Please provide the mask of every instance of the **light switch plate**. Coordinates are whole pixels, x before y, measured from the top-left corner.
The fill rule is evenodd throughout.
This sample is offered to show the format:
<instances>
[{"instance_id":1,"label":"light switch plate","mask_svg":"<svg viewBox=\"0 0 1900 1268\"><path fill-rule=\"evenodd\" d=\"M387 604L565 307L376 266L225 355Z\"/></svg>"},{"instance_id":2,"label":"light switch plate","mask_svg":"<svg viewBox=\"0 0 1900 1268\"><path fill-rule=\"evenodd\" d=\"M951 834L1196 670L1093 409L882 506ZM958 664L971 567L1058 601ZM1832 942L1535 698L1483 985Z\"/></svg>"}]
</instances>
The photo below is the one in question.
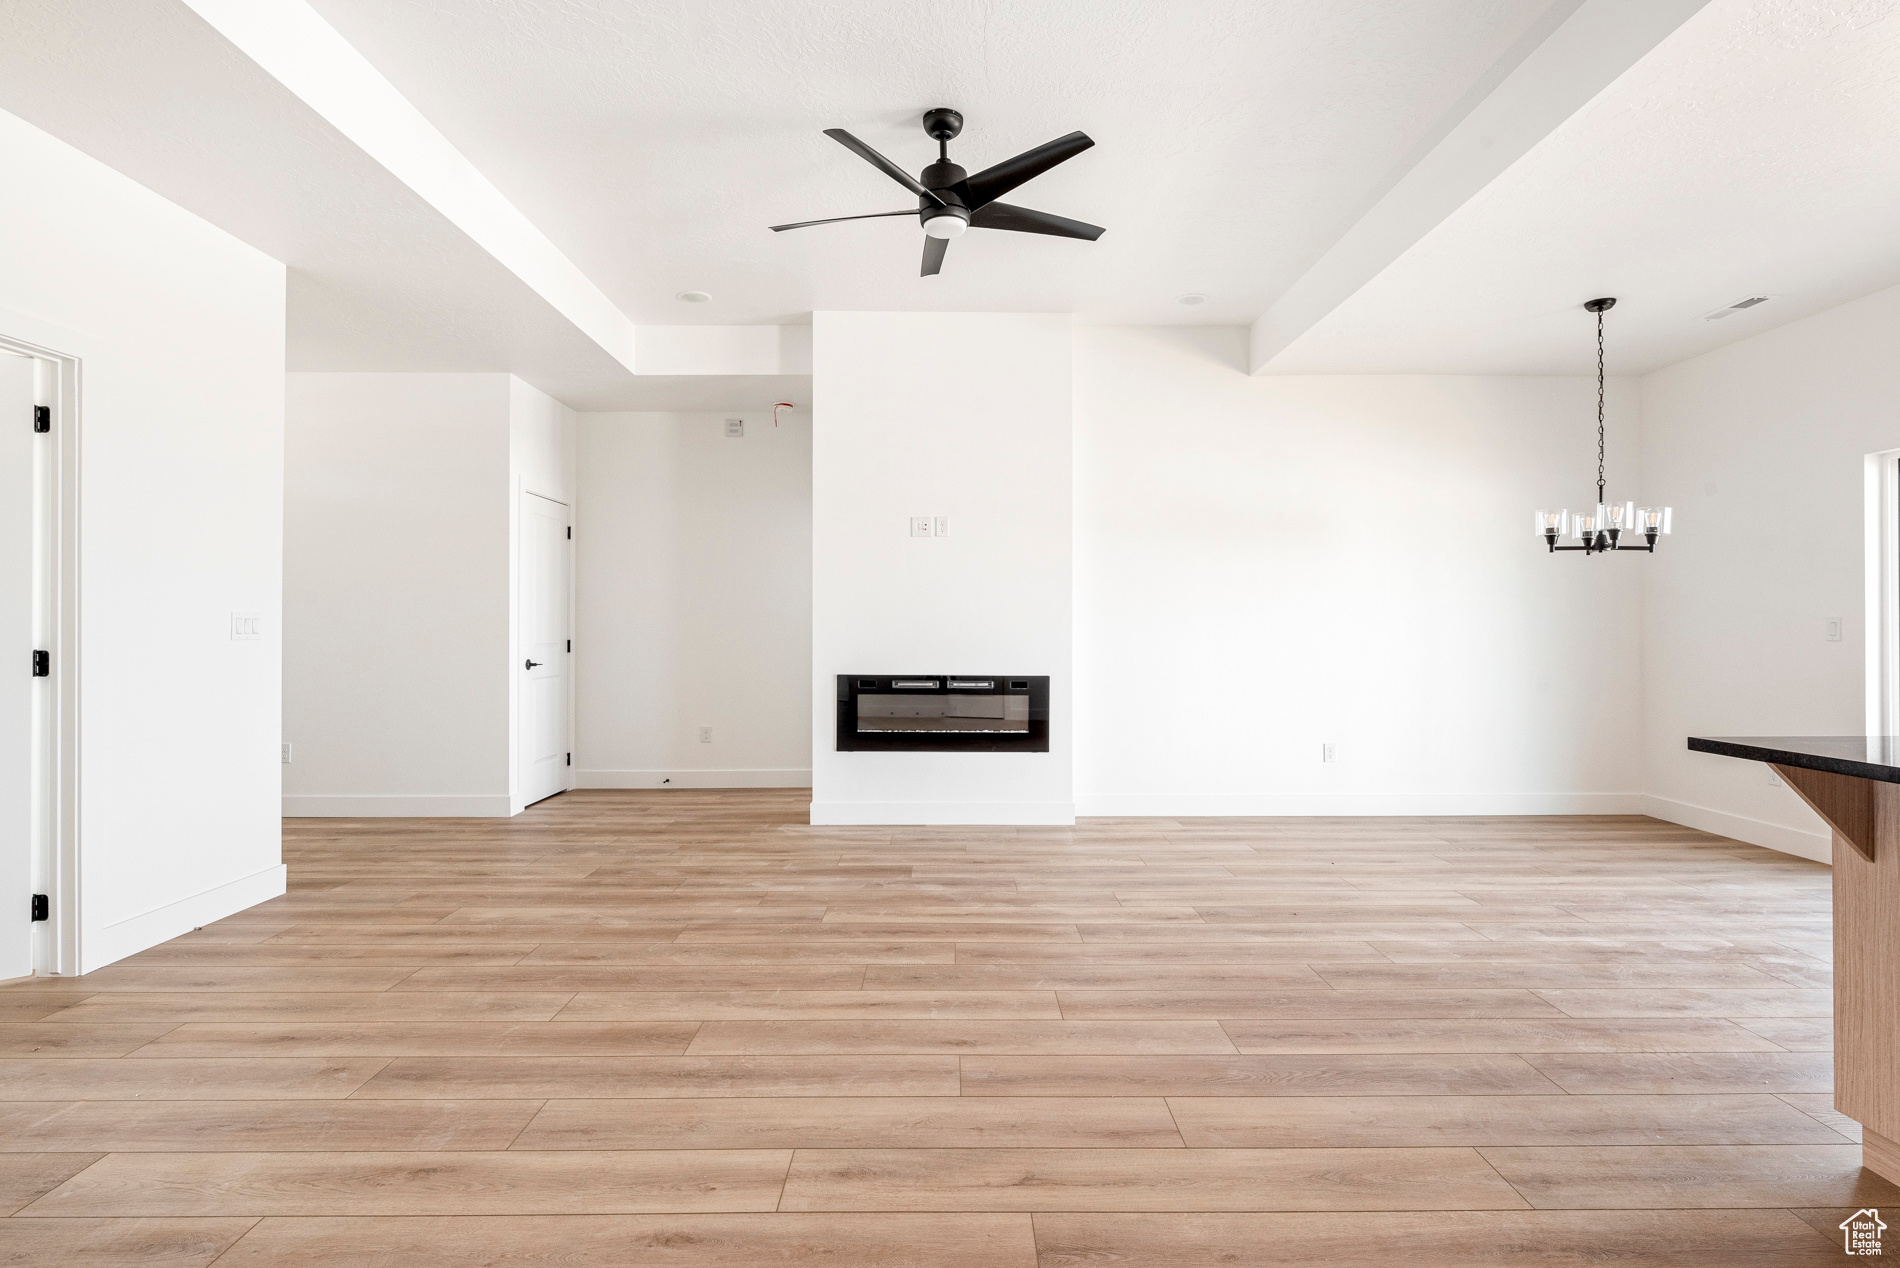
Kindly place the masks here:
<instances>
[{"instance_id":1,"label":"light switch plate","mask_svg":"<svg viewBox=\"0 0 1900 1268\"><path fill-rule=\"evenodd\" d=\"M918 516L910 518L910 537L928 537L933 536L933 521L931 516Z\"/></svg>"},{"instance_id":2,"label":"light switch plate","mask_svg":"<svg viewBox=\"0 0 1900 1268\"><path fill-rule=\"evenodd\" d=\"M255 641L261 638L261 612L237 612L230 612L230 639L235 640Z\"/></svg>"},{"instance_id":3,"label":"light switch plate","mask_svg":"<svg viewBox=\"0 0 1900 1268\"><path fill-rule=\"evenodd\" d=\"M730 438L744 438L744 420L730 418L725 420L725 437Z\"/></svg>"},{"instance_id":4,"label":"light switch plate","mask_svg":"<svg viewBox=\"0 0 1900 1268\"><path fill-rule=\"evenodd\" d=\"M1835 642L1842 641L1843 627L1842 617L1832 617L1827 619L1826 626L1826 640Z\"/></svg>"}]
</instances>

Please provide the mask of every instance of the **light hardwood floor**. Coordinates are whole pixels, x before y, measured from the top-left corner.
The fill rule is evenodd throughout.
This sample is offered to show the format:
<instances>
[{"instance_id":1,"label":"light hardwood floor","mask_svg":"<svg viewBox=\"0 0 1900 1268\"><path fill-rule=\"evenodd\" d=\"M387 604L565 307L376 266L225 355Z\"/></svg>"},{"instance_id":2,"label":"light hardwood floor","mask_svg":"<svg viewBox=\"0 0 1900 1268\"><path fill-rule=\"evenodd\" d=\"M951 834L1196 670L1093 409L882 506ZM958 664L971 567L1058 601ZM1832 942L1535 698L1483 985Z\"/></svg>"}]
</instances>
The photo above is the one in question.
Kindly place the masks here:
<instances>
[{"instance_id":1,"label":"light hardwood floor","mask_svg":"<svg viewBox=\"0 0 1900 1268\"><path fill-rule=\"evenodd\" d=\"M0 990L0 1264L203 1266L800 1268L1185 1268L1261 1264L1486 1268L1612 1262L1623 1268L1779 1268L1841 1261L1836 1222L1860 1206L1900 1207L1900 1191L1861 1169L1855 1125L1830 1111L1828 869L1644 818L1091 820L1071 829L805 827L803 790L565 794L510 820L289 820L290 894L86 977Z\"/></svg>"}]
</instances>

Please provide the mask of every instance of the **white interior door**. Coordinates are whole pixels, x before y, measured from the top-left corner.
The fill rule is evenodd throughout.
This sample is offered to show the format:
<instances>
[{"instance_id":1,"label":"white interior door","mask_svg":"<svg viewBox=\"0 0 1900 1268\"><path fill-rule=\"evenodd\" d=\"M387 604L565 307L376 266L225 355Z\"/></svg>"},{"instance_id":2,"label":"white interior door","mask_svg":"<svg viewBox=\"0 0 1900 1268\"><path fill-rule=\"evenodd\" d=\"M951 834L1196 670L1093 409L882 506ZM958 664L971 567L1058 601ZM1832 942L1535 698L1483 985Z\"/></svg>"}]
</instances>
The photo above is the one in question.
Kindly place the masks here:
<instances>
[{"instance_id":1,"label":"white interior door","mask_svg":"<svg viewBox=\"0 0 1900 1268\"><path fill-rule=\"evenodd\" d=\"M568 506L537 495L523 493L519 535L520 561L520 644L523 654L520 686L519 759L524 805L565 790L567 775L570 636L568 624L569 594Z\"/></svg>"},{"instance_id":2,"label":"white interior door","mask_svg":"<svg viewBox=\"0 0 1900 1268\"><path fill-rule=\"evenodd\" d=\"M33 429L34 361L0 351L0 981L31 975L31 903L34 846L36 697L51 680L34 677L37 523L34 452L39 439Z\"/></svg>"}]
</instances>

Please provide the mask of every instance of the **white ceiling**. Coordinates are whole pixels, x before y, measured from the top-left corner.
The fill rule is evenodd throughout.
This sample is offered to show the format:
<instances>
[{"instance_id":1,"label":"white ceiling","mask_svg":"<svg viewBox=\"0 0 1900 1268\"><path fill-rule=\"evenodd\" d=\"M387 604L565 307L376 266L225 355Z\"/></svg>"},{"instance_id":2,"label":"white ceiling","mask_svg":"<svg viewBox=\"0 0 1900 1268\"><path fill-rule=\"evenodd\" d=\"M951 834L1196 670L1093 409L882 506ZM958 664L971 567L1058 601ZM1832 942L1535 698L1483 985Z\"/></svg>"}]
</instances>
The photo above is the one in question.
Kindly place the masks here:
<instances>
[{"instance_id":1,"label":"white ceiling","mask_svg":"<svg viewBox=\"0 0 1900 1268\"><path fill-rule=\"evenodd\" d=\"M1580 373L1594 368L1594 321L1579 305L1600 294L1620 299L1606 319L1611 373L1644 373L1900 281L1900 5L1893 0L1716 0L1269 364L1271 373ZM1703 320L1709 312L1756 293L1772 302L1716 323Z\"/></svg>"},{"instance_id":2,"label":"white ceiling","mask_svg":"<svg viewBox=\"0 0 1900 1268\"><path fill-rule=\"evenodd\" d=\"M1575 31L1629 31L1637 14L1665 32L1704 0L1033 0L941 0L934 6L826 0L311 0L317 10L436 127L547 241L640 326L797 322L816 308L1071 311L1082 321L1249 324L1343 251L1442 154L1487 143L1488 112ZM1592 366L1585 298L1613 293L1612 371L1643 372L1900 280L1900 0L1712 0L1575 113L1440 207L1425 206L1367 283L1344 286L1267 355L1269 372L1575 373ZM0 4L0 104L291 266L290 363L299 369L510 370L581 408L754 408L801 385L734 373L718 385L633 373L539 282L363 148L367 142L220 36L215 13L294 22L303 0L7 0ZM938 103L963 109L969 122L952 155L973 170L1078 127L1098 146L1009 196L1012 201L1108 226L1097 244L987 231L953 241L943 277L918 279L919 229L902 217L771 235L768 223L907 206L906 193L820 133L845 126L915 171L933 156L916 116ZM1753 292L1776 297L1751 313L1710 325L1701 314ZM711 304L678 303L682 290L710 291Z\"/></svg>"},{"instance_id":3,"label":"white ceiling","mask_svg":"<svg viewBox=\"0 0 1900 1268\"><path fill-rule=\"evenodd\" d=\"M288 363L292 369L511 371L573 403L628 408L615 393L634 377L599 345L581 335L544 298L176 0L7 0L0 4L0 105L290 266Z\"/></svg>"},{"instance_id":4,"label":"white ceiling","mask_svg":"<svg viewBox=\"0 0 1900 1268\"><path fill-rule=\"evenodd\" d=\"M1318 0L941 0L929 5L847 0L314 0L316 8L637 323L776 323L819 308L1057 310L1104 322L1248 323L1348 227L1496 64L1558 0ZM1090 133L1097 147L1011 194L1011 201L1107 226L1098 243L983 231L953 242L942 277L919 279L920 229L904 218L770 234L768 224L914 206L911 196L820 132L844 126L913 172L935 157L917 116L937 104L961 109L967 125L951 156L972 171L1076 128ZM709 291L715 301L692 308L672 299L681 290ZM1211 298L1192 310L1175 301L1192 290Z\"/></svg>"}]
</instances>

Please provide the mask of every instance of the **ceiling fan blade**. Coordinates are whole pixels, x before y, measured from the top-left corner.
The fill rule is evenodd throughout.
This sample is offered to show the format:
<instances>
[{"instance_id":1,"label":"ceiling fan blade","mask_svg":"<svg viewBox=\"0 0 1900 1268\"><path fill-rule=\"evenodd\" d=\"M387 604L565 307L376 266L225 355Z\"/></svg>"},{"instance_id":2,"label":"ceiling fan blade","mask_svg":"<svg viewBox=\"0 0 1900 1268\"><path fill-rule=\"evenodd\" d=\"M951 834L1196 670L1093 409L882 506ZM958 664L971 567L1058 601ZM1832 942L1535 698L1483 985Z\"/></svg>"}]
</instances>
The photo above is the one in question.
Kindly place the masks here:
<instances>
[{"instance_id":1,"label":"ceiling fan blade","mask_svg":"<svg viewBox=\"0 0 1900 1268\"><path fill-rule=\"evenodd\" d=\"M936 276L940 271L949 240L926 235L920 276Z\"/></svg>"},{"instance_id":2,"label":"ceiling fan blade","mask_svg":"<svg viewBox=\"0 0 1900 1268\"><path fill-rule=\"evenodd\" d=\"M781 225L769 226L772 231L777 232L823 224L866 219L899 216L915 216L919 214L914 208L906 210L831 218Z\"/></svg>"},{"instance_id":3,"label":"ceiling fan blade","mask_svg":"<svg viewBox=\"0 0 1900 1268\"><path fill-rule=\"evenodd\" d=\"M1095 241L1105 230L1101 227L1035 210L999 202L991 202L974 213L970 221L971 227L1034 233Z\"/></svg>"},{"instance_id":4,"label":"ceiling fan blade","mask_svg":"<svg viewBox=\"0 0 1900 1268\"><path fill-rule=\"evenodd\" d=\"M915 178L847 131L833 128L825 130L825 134L860 156L912 192L941 206L945 205L941 198L926 188Z\"/></svg>"},{"instance_id":5,"label":"ceiling fan blade","mask_svg":"<svg viewBox=\"0 0 1900 1268\"><path fill-rule=\"evenodd\" d=\"M1056 139L1004 161L969 177L965 183L969 192L968 203L972 209L980 208L1057 165L1093 146L1094 142L1084 133L1077 131Z\"/></svg>"}]
</instances>

